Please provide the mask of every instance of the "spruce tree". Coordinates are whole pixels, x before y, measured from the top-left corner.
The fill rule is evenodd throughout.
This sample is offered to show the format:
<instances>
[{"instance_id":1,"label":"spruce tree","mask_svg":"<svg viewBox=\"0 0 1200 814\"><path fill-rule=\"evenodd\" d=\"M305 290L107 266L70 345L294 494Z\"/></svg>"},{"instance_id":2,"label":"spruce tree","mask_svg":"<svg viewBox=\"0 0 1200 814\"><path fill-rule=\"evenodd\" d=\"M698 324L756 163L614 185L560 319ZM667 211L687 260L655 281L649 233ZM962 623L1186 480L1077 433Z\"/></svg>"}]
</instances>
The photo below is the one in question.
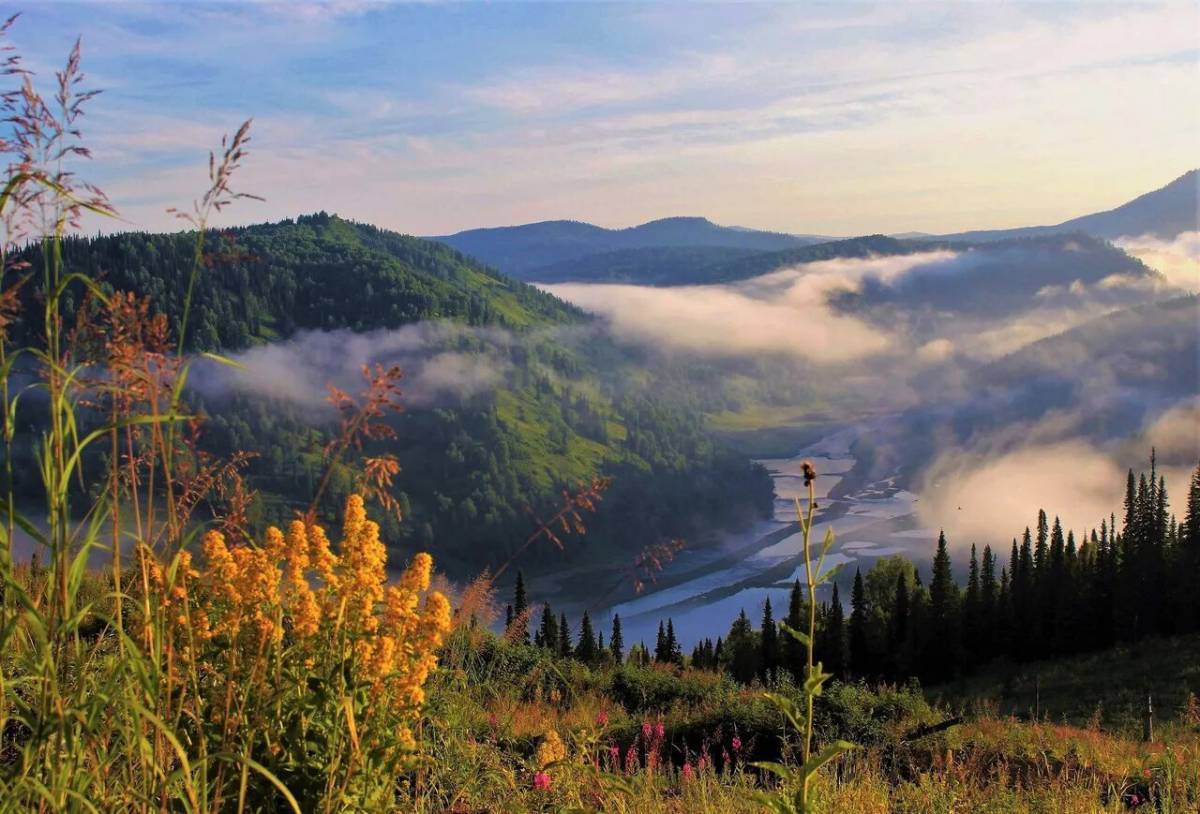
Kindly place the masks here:
<instances>
[{"instance_id":1,"label":"spruce tree","mask_svg":"<svg viewBox=\"0 0 1200 814\"><path fill-rule=\"evenodd\" d=\"M724 644L730 673L735 680L748 684L758 675L758 652L752 626L743 608L731 627Z\"/></svg>"},{"instance_id":2,"label":"spruce tree","mask_svg":"<svg viewBox=\"0 0 1200 814\"><path fill-rule=\"evenodd\" d=\"M624 656L624 645L620 619L619 614L614 614L612 622L612 627L609 644L609 648L614 661L618 666L622 663Z\"/></svg>"},{"instance_id":3,"label":"spruce tree","mask_svg":"<svg viewBox=\"0 0 1200 814\"><path fill-rule=\"evenodd\" d=\"M999 624L997 611L998 587L996 576L996 559L990 547L985 545L981 569L980 600L980 628L977 632L980 644L980 650L989 660L995 656L995 633Z\"/></svg>"},{"instance_id":4,"label":"spruce tree","mask_svg":"<svg viewBox=\"0 0 1200 814\"><path fill-rule=\"evenodd\" d=\"M803 645L791 635L780 636L780 655L782 663L791 673L795 680L802 681L806 665L806 653ZM794 631L802 632L806 629L804 592L798 579L792 585L789 597L788 611L785 622Z\"/></svg>"},{"instance_id":5,"label":"spruce tree","mask_svg":"<svg viewBox=\"0 0 1200 814\"><path fill-rule=\"evenodd\" d=\"M958 611L958 589L953 579L952 568L945 534L940 532L930 585L930 597L931 629L933 645L927 663L934 681L945 680L953 676L956 659L954 643L958 641L957 615Z\"/></svg>"},{"instance_id":6,"label":"spruce tree","mask_svg":"<svg viewBox=\"0 0 1200 814\"><path fill-rule=\"evenodd\" d=\"M565 658L571 656L573 651L572 638L568 621L564 613L560 614L558 630L559 636L558 652L560 656Z\"/></svg>"},{"instance_id":7,"label":"spruce tree","mask_svg":"<svg viewBox=\"0 0 1200 814\"><path fill-rule=\"evenodd\" d=\"M666 632L666 652L667 656L666 661L671 664L682 665L683 661L682 649L680 644L676 638L673 626L673 620L668 617Z\"/></svg>"},{"instance_id":8,"label":"spruce tree","mask_svg":"<svg viewBox=\"0 0 1200 814\"><path fill-rule=\"evenodd\" d=\"M578 641L574 653L576 659L586 664L591 664L596 661L598 653L597 643L588 612L585 610L582 617Z\"/></svg>"},{"instance_id":9,"label":"spruce tree","mask_svg":"<svg viewBox=\"0 0 1200 814\"><path fill-rule=\"evenodd\" d=\"M777 631L772 612L769 596L764 603L760 637L761 663L761 674L764 679L776 672L779 666L779 643Z\"/></svg>"},{"instance_id":10,"label":"spruce tree","mask_svg":"<svg viewBox=\"0 0 1200 814\"><path fill-rule=\"evenodd\" d=\"M529 643L528 620L527 616L528 602L522 571L518 571L516 581L512 606L512 616L510 625L515 624L522 629L518 633L521 641Z\"/></svg>"},{"instance_id":11,"label":"spruce tree","mask_svg":"<svg viewBox=\"0 0 1200 814\"><path fill-rule=\"evenodd\" d=\"M970 557L967 588L963 605L964 627L963 632L965 649L971 656L973 661L982 660L983 654L980 647L980 635L982 627L980 616L981 600L980 570L976 545L972 544Z\"/></svg>"},{"instance_id":12,"label":"spruce tree","mask_svg":"<svg viewBox=\"0 0 1200 814\"><path fill-rule=\"evenodd\" d=\"M549 603L544 603L540 626L535 637L535 644L556 653L559 647L559 637L557 620L551 609Z\"/></svg>"},{"instance_id":13,"label":"spruce tree","mask_svg":"<svg viewBox=\"0 0 1200 814\"><path fill-rule=\"evenodd\" d=\"M654 657L655 662L659 663L663 663L669 660L669 652L664 621L660 620L656 642Z\"/></svg>"},{"instance_id":14,"label":"spruce tree","mask_svg":"<svg viewBox=\"0 0 1200 814\"><path fill-rule=\"evenodd\" d=\"M844 678L846 673L844 610L840 598L836 581L833 585L831 601L823 630L822 647L819 652L826 671L835 677ZM800 676L804 675L802 666Z\"/></svg>"},{"instance_id":15,"label":"spruce tree","mask_svg":"<svg viewBox=\"0 0 1200 814\"><path fill-rule=\"evenodd\" d=\"M852 607L849 623L849 673L858 678L866 678L874 674L868 635L868 608L861 570L856 569L852 592L851 603Z\"/></svg>"}]
</instances>

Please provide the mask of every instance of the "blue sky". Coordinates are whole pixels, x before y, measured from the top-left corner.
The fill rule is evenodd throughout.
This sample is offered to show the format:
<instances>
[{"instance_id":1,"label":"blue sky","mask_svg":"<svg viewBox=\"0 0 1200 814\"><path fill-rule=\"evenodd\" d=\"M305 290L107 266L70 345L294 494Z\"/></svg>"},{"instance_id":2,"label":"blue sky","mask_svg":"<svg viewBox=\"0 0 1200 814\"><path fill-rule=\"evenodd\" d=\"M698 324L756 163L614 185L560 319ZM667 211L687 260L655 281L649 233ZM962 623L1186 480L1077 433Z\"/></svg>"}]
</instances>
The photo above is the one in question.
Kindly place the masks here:
<instances>
[{"instance_id":1,"label":"blue sky","mask_svg":"<svg viewBox=\"0 0 1200 814\"><path fill-rule=\"evenodd\" d=\"M84 133L96 156L80 173L109 191L129 227L171 228L166 207L188 203L204 186L207 151L247 116L254 116L254 142L239 185L267 199L237 205L229 222L277 218L323 209L417 235L565 217L618 227L669 215L706 215L716 222L819 234L950 230L1052 222L1120 203L1200 164L1200 6L1188 4L768 4L422 3L331 2L30 4L11 36L45 82L80 34L90 85L105 90L91 108Z\"/></svg>"}]
</instances>

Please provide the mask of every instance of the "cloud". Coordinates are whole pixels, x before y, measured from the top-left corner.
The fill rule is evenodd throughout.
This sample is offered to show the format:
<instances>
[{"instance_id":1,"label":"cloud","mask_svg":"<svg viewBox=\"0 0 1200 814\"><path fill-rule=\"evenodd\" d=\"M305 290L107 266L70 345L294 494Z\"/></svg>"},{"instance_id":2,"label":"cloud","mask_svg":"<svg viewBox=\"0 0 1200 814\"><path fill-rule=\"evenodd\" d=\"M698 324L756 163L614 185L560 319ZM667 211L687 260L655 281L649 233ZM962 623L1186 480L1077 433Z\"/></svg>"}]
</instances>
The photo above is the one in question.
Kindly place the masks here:
<instances>
[{"instance_id":1,"label":"cloud","mask_svg":"<svg viewBox=\"0 0 1200 814\"><path fill-rule=\"evenodd\" d=\"M1111 242L1162 274L1171 285L1193 292L1200 292L1200 230L1180 233L1174 240L1165 241L1150 235L1134 237L1121 237Z\"/></svg>"},{"instance_id":2,"label":"cloud","mask_svg":"<svg viewBox=\"0 0 1200 814\"><path fill-rule=\"evenodd\" d=\"M1084 441L1067 441L1055 444L1023 448L999 455L960 453L944 456L931 467L917 505L923 526L943 528L955 548L962 549L974 543L1001 546L1034 521L1037 506L1061 517L1064 527L1078 531L1094 528L1120 505L1124 484L1124 471L1108 457Z\"/></svg>"},{"instance_id":3,"label":"cloud","mask_svg":"<svg viewBox=\"0 0 1200 814\"><path fill-rule=\"evenodd\" d=\"M1157 451L1159 467L1173 501L1172 511L1180 513L1190 476L1200 456L1200 398L1161 411L1130 437L1102 444L1083 436L1088 417L1083 412L1059 411L1032 423L1014 425L974 443L968 449L947 449L925 470L916 507L923 526L945 529L949 541L960 551L973 543L1004 546L1035 520L1036 508L1043 508L1052 516L1059 516L1065 529L1075 530L1077 536L1096 527L1112 513L1120 514L1128 468L1147 469L1151 448Z\"/></svg>"},{"instance_id":4,"label":"cloud","mask_svg":"<svg viewBox=\"0 0 1200 814\"><path fill-rule=\"evenodd\" d=\"M895 346L895 337L850 315L835 312L828 304L830 293L854 288L865 276L893 281L917 268L935 267L954 259L954 252L937 251L903 256L820 261L774 272L736 284L661 288L643 286L569 283L544 286L547 291L607 318L617 336L630 340L721 357L761 354L777 354L830 363L842 363L887 352Z\"/></svg>"},{"instance_id":5,"label":"cloud","mask_svg":"<svg viewBox=\"0 0 1200 814\"><path fill-rule=\"evenodd\" d=\"M512 365L504 352L509 336L501 330L470 329L439 322L423 322L397 329L355 333L347 330L302 332L287 341L252 348L233 357L240 366L238 370L207 364L198 369L192 382L204 392L219 395L233 391L287 401L317 414L328 411L328 385L333 385L353 394L363 389L362 367L378 364L399 365L406 375L401 385L403 403L420 407L444 404L456 404L502 386Z\"/></svg>"}]
</instances>

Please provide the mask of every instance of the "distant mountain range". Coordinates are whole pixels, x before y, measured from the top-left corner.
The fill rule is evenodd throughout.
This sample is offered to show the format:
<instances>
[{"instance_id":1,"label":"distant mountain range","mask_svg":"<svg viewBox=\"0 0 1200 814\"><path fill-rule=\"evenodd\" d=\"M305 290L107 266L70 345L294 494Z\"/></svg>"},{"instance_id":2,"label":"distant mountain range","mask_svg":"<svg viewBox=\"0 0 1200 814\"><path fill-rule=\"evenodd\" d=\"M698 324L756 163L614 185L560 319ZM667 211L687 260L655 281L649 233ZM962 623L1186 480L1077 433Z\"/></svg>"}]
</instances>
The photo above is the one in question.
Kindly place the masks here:
<instances>
[{"instance_id":1,"label":"distant mountain range","mask_svg":"<svg viewBox=\"0 0 1200 814\"><path fill-rule=\"evenodd\" d=\"M594 255L632 250L667 247L684 248L705 247L762 251L776 251L825 241L829 238L807 235L793 235L717 225L703 217L670 217L623 229L609 229L582 222L563 220L504 227L476 229L430 239L449 245L519 279L542 279L531 274L534 270Z\"/></svg>"},{"instance_id":2,"label":"distant mountain range","mask_svg":"<svg viewBox=\"0 0 1200 814\"><path fill-rule=\"evenodd\" d=\"M1200 170L1193 169L1163 187L1140 196L1111 210L1078 217L1056 225L996 230L979 230L939 236L935 238L976 242L1011 238L1080 232L1096 237L1108 239L1149 235L1162 239L1171 239L1183 232L1200 229Z\"/></svg>"},{"instance_id":3,"label":"distant mountain range","mask_svg":"<svg viewBox=\"0 0 1200 814\"><path fill-rule=\"evenodd\" d=\"M1167 240L1187 231L1200 229L1200 172L1193 169L1168 184L1109 211L1086 215L1056 225L994 230L980 230L941 235L911 232L887 237L880 235L839 239L803 234L786 234L717 225L702 217L667 218L624 229L608 229L578 221L552 221L507 227L476 229L433 238L521 280L540 282L619 282L662 286L726 282L751 277L790 265L832 258L912 253L941 244L973 244L1022 238L1077 234L1103 239L1148 235Z\"/></svg>"}]
</instances>

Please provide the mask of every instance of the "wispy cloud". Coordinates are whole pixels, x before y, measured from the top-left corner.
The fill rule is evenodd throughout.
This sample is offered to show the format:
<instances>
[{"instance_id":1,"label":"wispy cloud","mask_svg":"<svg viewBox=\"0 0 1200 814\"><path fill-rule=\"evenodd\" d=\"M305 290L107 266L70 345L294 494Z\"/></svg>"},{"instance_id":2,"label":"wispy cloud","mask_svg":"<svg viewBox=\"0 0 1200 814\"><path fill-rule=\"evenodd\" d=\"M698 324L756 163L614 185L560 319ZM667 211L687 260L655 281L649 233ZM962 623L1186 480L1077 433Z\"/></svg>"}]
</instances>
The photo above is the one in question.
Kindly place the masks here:
<instances>
[{"instance_id":1,"label":"wispy cloud","mask_svg":"<svg viewBox=\"0 0 1200 814\"><path fill-rule=\"evenodd\" d=\"M106 112L89 125L100 161L115 160L116 170L100 180L165 190L125 207L130 221L152 228L170 225L157 199L186 200L194 191L173 170L205 160L199 142L253 114L258 128L256 163L277 156L258 176L264 218L323 207L408 232L434 234L472 226L571 216L616 226L683 211L769 228L834 234L1001 226L1058 220L1126 199L1176 175L1192 161L1200 128L1194 32L1200 12L1193 6L1074 7L947 5L927 16L886 8L804 5L715 7L398 5L334 0L292 4L47 4L30 11L14 35L45 76L76 30L85 35L85 65L107 92L95 105ZM303 193L294 188L297 179L320 178Z\"/></svg>"}]
</instances>

